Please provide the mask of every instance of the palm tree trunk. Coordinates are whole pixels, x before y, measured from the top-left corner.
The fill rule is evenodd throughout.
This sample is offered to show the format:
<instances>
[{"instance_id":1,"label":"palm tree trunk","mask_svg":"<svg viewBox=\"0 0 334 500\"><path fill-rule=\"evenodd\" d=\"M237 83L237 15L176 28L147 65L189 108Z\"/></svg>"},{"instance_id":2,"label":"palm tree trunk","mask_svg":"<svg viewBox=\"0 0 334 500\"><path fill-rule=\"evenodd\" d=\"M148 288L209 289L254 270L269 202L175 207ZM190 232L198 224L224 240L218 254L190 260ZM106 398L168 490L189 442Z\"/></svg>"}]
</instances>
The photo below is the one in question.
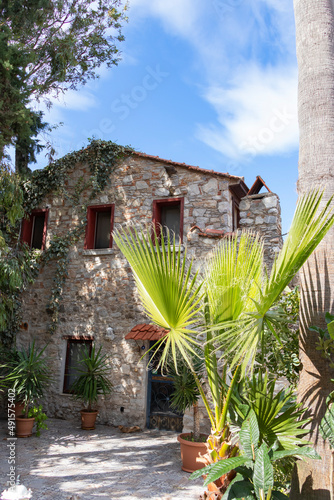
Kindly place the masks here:
<instances>
[{"instance_id":1,"label":"palm tree trunk","mask_svg":"<svg viewBox=\"0 0 334 500\"><path fill-rule=\"evenodd\" d=\"M299 196L313 187L321 187L325 189L324 203L334 192L334 44L334 16L332 0L294 0L296 27L297 54L299 73L298 107L300 134L299 172L298 189ZM334 375L327 362L316 349L317 335L307 329L312 325L323 326L325 311L333 312L334 280L334 229L332 228L300 273L301 279L301 325L300 350L303 367L298 388L298 399L309 409L312 417L310 438L322 459L308 462L299 462L298 469L293 481L291 499L324 500L333 500L332 482L333 474L330 449L319 434L319 424L325 412L325 398L333 388L330 381Z\"/></svg>"}]
</instances>

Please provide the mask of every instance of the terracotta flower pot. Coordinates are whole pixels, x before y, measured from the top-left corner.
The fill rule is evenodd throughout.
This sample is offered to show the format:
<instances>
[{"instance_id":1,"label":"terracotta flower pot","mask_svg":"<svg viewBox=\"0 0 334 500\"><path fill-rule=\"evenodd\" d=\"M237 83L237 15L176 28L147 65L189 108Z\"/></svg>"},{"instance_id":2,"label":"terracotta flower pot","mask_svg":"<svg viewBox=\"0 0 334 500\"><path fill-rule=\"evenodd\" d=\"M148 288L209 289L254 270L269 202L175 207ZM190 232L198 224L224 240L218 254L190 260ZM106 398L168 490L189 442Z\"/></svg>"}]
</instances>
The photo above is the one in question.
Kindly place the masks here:
<instances>
[{"instance_id":1,"label":"terracotta flower pot","mask_svg":"<svg viewBox=\"0 0 334 500\"><path fill-rule=\"evenodd\" d=\"M95 428L95 422L97 417L98 411L96 410L89 411L87 410L82 410L80 411L81 415L81 428L85 430L94 430Z\"/></svg>"},{"instance_id":2,"label":"terracotta flower pot","mask_svg":"<svg viewBox=\"0 0 334 500\"><path fill-rule=\"evenodd\" d=\"M34 417L30 418L25 418L22 414L21 416L17 416L15 420L16 422L16 436L19 437L29 437L32 435L32 431L35 420L35 418Z\"/></svg>"},{"instance_id":3,"label":"terracotta flower pot","mask_svg":"<svg viewBox=\"0 0 334 500\"><path fill-rule=\"evenodd\" d=\"M205 466L203 462L198 461L200 454L205 454L207 449L206 442L195 442L189 441L183 438L192 435L189 433L185 433L178 436L177 438L180 443L181 448L182 470L189 472L193 472L202 468ZM206 438L205 434L201 434L202 437Z\"/></svg>"}]
</instances>

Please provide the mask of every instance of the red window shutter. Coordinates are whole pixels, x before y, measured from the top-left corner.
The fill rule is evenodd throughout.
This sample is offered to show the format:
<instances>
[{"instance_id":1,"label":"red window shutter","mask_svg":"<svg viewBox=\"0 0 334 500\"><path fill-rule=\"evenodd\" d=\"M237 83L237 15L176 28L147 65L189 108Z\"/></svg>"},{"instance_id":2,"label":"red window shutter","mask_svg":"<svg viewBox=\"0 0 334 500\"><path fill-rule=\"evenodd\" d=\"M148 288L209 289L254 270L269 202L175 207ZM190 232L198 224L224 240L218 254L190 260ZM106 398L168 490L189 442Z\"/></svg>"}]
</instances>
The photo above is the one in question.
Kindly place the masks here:
<instances>
[{"instance_id":1,"label":"red window shutter","mask_svg":"<svg viewBox=\"0 0 334 500\"><path fill-rule=\"evenodd\" d=\"M31 242L33 220L31 216L27 219L23 219L22 221L21 240L23 242L30 246Z\"/></svg>"}]
</instances>

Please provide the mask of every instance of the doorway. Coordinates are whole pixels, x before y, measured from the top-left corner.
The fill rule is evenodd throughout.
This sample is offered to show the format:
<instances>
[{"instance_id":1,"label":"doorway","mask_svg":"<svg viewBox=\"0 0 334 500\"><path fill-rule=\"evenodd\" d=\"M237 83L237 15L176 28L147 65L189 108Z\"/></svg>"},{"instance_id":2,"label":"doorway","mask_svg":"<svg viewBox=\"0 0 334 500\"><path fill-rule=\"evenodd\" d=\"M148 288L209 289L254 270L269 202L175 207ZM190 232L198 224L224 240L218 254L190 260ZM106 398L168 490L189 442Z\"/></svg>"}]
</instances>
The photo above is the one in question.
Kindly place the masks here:
<instances>
[{"instance_id":1,"label":"doorway","mask_svg":"<svg viewBox=\"0 0 334 500\"><path fill-rule=\"evenodd\" d=\"M178 432L182 432L183 424L183 414L177 411L171 407L170 397L173 390L173 381L168 375L161 373L161 369L158 366L159 355L150 362L148 377L147 406L147 428L152 429L159 429L170 430Z\"/></svg>"}]
</instances>

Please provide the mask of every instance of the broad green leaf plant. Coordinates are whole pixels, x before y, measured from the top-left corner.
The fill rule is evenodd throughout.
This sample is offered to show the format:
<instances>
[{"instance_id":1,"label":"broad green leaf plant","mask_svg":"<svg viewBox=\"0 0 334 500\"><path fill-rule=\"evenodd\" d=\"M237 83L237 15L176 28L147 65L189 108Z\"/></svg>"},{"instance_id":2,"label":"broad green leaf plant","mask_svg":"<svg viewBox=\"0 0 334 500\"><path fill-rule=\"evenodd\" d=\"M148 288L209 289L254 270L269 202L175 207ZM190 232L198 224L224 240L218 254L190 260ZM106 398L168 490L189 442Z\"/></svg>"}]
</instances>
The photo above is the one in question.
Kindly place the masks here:
<instances>
[{"instance_id":1,"label":"broad green leaf plant","mask_svg":"<svg viewBox=\"0 0 334 500\"><path fill-rule=\"evenodd\" d=\"M132 226L114 231L114 240L130 264L144 308L152 323L167 329L169 333L159 341L164 347L160 361L160 365L165 365L170 352L176 366L178 354L182 356L193 373L210 420L212 431L207 441L210 464L224 458L233 457L237 452L237 447L232 444L229 428L227 424L228 410L236 383L253 371L256 353L264 351L265 327L279 341L279 324L287 319L275 305L283 291L323 238L334 222L334 217L331 207L332 199L321 209L322 192L314 191L300 198L290 230L282 248L275 260L270 274L264 271L263 254L263 243L257 235L245 232L233 235L221 241L208 260L205 270L193 273L193 262L187 260L186 247L183 254L168 231L159 238L153 228L139 229ZM192 356L196 354L198 345L202 348L211 396L207 397L193 367ZM218 365L219 351L221 355L222 370Z\"/></svg>"},{"instance_id":2,"label":"broad green leaf plant","mask_svg":"<svg viewBox=\"0 0 334 500\"><path fill-rule=\"evenodd\" d=\"M322 459L312 448L304 446L286 450L281 450L277 451L274 446L270 447L262 440L257 417L252 409L243 423L239 434L241 451L238 457L229 458L209 466L193 473L190 478L195 479L204 475L206 476L204 486L216 481L233 470L235 471L235 476L228 486L221 500L243 499L254 500L268 500L275 499L279 500L289 498L277 489L280 485L274 483L274 474L273 463L287 457L292 457L318 459Z\"/></svg>"}]
</instances>

